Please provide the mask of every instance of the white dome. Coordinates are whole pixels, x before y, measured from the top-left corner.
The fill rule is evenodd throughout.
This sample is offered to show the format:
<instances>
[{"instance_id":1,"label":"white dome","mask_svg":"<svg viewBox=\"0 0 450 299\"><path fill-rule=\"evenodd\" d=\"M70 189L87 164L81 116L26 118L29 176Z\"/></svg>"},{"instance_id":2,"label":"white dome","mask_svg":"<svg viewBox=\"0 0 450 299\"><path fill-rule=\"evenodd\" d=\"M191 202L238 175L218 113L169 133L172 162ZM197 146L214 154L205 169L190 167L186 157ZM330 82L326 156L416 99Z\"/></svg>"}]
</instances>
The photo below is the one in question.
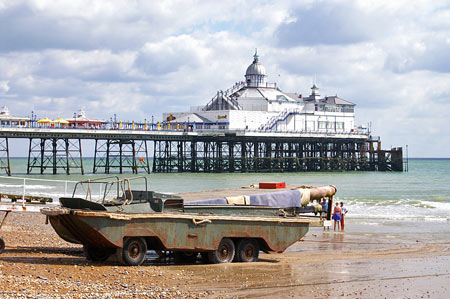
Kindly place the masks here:
<instances>
[{"instance_id":1,"label":"white dome","mask_svg":"<svg viewBox=\"0 0 450 299\"><path fill-rule=\"evenodd\" d=\"M252 87L263 87L267 85L266 80L267 75L264 66L259 63L259 57L255 49L254 59L252 64L248 66L245 77L247 86Z\"/></svg>"},{"instance_id":2,"label":"white dome","mask_svg":"<svg viewBox=\"0 0 450 299\"><path fill-rule=\"evenodd\" d=\"M265 68L263 65L256 61L255 61L250 65L249 65L246 71L246 76L251 75L260 75L267 76Z\"/></svg>"}]
</instances>

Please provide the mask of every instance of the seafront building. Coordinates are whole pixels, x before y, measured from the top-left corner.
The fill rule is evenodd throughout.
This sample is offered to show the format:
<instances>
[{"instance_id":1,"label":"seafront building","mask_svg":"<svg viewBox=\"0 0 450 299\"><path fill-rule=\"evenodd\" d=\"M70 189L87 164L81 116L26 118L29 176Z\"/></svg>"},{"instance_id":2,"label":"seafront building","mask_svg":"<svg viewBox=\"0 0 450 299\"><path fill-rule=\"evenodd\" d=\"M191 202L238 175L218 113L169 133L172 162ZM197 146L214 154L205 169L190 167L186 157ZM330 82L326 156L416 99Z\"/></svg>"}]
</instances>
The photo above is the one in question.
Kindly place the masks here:
<instances>
[{"instance_id":1,"label":"seafront building","mask_svg":"<svg viewBox=\"0 0 450 299\"><path fill-rule=\"evenodd\" d=\"M321 96L315 83L311 89L311 95L303 96L297 93L283 92L276 83L268 83L265 67L260 63L258 55L255 51L252 62L248 67L245 74L245 81L236 82L231 88L224 91L220 90L214 96L206 105L199 107L191 107L190 112L172 112L163 114L166 129L187 128L194 130L249 130L283 132L350 133L354 132L365 133L362 128L355 128L355 104L335 96Z\"/></svg>"},{"instance_id":2,"label":"seafront building","mask_svg":"<svg viewBox=\"0 0 450 299\"><path fill-rule=\"evenodd\" d=\"M0 126L25 126L26 124L30 119L29 117L15 116L10 114L8 107L4 106L3 106L0 111Z\"/></svg>"}]
</instances>

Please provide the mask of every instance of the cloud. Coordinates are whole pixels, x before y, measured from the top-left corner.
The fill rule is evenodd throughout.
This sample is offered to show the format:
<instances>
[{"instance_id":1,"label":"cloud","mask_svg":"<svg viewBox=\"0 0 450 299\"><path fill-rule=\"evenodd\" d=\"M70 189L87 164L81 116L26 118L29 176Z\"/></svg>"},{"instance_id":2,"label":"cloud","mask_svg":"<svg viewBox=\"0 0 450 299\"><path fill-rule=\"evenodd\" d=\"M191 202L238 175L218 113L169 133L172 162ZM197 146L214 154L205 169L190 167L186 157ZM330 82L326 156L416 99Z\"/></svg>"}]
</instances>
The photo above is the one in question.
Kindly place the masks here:
<instances>
[{"instance_id":1,"label":"cloud","mask_svg":"<svg viewBox=\"0 0 450 299\"><path fill-rule=\"evenodd\" d=\"M10 88L8 83L10 82L6 81L0 81L0 94L6 93L8 92Z\"/></svg>"},{"instance_id":2,"label":"cloud","mask_svg":"<svg viewBox=\"0 0 450 299\"><path fill-rule=\"evenodd\" d=\"M0 18L2 22L0 29L0 51L24 51L48 49L77 49L81 50L108 49L120 50L142 46L146 40L156 39L167 34L171 34L182 26L184 22L175 22L170 26L166 26L168 19L173 17L173 13L168 4L143 1L132 2L128 1L83 1L21 1L0 10ZM187 18L178 18L182 21Z\"/></svg>"},{"instance_id":3,"label":"cloud","mask_svg":"<svg viewBox=\"0 0 450 299\"><path fill-rule=\"evenodd\" d=\"M139 76L133 69L136 53L132 51L128 51L113 53L109 50L94 50L90 51L68 50L64 51L58 50L47 50L42 52L39 62L39 67L35 74L43 77L56 78L61 78L74 77L88 81L110 81L108 82L122 81L139 80Z\"/></svg>"},{"instance_id":4,"label":"cloud","mask_svg":"<svg viewBox=\"0 0 450 299\"><path fill-rule=\"evenodd\" d=\"M379 11L375 11L367 12L354 1L336 2L330 2L318 1L306 6L303 5L294 9L289 18L279 26L275 33L278 46L287 47L293 47L301 45L311 46L316 45L343 45L368 41L373 39L383 34L388 26L391 22Z\"/></svg>"},{"instance_id":5,"label":"cloud","mask_svg":"<svg viewBox=\"0 0 450 299\"><path fill-rule=\"evenodd\" d=\"M176 36L170 37L160 42L150 43L146 43L140 51L136 62L136 66L148 74L159 75L174 72L183 67L195 68L203 64L202 60L208 56L208 50L205 46L204 42L202 41L186 35Z\"/></svg>"},{"instance_id":6,"label":"cloud","mask_svg":"<svg viewBox=\"0 0 450 299\"><path fill-rule=\"evenodd\" d=\"M90 117L109 119L116 113L118 119L129 120L160 119L165 111L188 111L190 106L204 106L218 90L223 90L244 79L245 70L252 60L254 48L258 48L261 63L267 68L269 82L276 82L284 91L308 94L315 77L322 95L337 95L357 105L357 124L372 122L373 134L380 135L386 146L408 144L416 156L430 153L436 156L445 156L450 140L447 130L450 124L447 116L450 100L449 47L450 13L445 1L417 1L412 6L408 0L352 1L315 1L311 0L249 1L134 1L42 0L0 1L0 105L7 105L13 114L30 115L32 110L40 116L69 117L82 106Z\"/></svg>"},{"instance_id":7,"label":"cloud","mask_svg":"<svg viewBox=\"0 0 450 299\"><path fill-rule=\"evenodd\" d=\"M400 43L397 44L397 47L389 49L387 58L386 59L385 67L393 72L402 73L418 70L428 70L445 73L450 73L450 30L448 31L435 33L431 35L425 34L421 34L418 36L412 36L409 38L402 38Z\"/></svg>"}]
</instances>

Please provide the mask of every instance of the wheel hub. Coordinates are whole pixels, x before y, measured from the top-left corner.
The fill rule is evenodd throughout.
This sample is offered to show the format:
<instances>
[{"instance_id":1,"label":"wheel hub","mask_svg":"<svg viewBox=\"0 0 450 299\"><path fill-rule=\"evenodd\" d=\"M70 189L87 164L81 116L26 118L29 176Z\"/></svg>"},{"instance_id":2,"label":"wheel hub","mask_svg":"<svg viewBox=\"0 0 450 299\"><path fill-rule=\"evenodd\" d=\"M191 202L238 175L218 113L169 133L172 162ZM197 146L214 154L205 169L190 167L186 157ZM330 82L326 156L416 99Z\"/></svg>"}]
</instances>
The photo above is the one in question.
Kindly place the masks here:
<instances>
[{"instance_id":1,"label":"wheel hub","mask_svg":"<svg viewBox=\"0 0 450 299\"><path fill-rule=\"evenodd\" d=\"M222 257L227 257L229 253L229 251L227 247L225 246L222 247L220 252Z\"/></svg>"},{"instance_id":2,"label":"wheel hub","mask_svg":"<svg viewBox=\"0 0 450 299\"><path fill-rule=\"evenodd\" d=\"M130 251L130 255L132 258L136 258L139 254L139 246L134 244L133 245L132 247L131 245Z\"/></svg>"}]
</instances>

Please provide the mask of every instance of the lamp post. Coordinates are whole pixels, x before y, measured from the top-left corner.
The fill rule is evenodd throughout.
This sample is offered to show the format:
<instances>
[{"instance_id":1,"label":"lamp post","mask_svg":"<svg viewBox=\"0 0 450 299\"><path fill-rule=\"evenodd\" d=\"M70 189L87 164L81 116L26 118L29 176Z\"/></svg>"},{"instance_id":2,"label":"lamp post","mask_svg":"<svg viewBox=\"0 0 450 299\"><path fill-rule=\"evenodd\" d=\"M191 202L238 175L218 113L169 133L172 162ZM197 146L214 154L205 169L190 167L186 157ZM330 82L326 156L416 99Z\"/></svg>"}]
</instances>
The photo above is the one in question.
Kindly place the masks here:
<instances>
[{"instance_id":1,"label":"lamp post","mask_svg":"<svg viewBox=\"0 0 450 299\"><path fill-rule=\"evenodd\" d=\"M151 130L153 130L154 118L153 114L152 117L152 121L151 126Z\"/></svg>"},{"instance_id":2,"label":"lamp post","mask_svg":"<svg viewBox=\"0 0 450 299\"><path fill-rule=\"evenodd\" d=\"M74 127L77 128L77 114L78 113L74 112Z\"/></svg>"},{"instance_id":3,"label":"lamp post","mask_svg":"<svg viewBox=\"0 0 450 299\"><path fill-rule=\"evenodd\" d=\"M31 127L34 127L33 123L34 117L34 112L32 109L31 114Z\"/></svg>"},{"instance_id":4,"label":"lamp post","mask_svg":"<svg viewBox=\"0 0 450 299\"><path fill-rule=\"evenodd\" d=\"M116 128L116 123L117 121L116 114L114 114L114 128Z\"/></svg>"}]
</instances>

